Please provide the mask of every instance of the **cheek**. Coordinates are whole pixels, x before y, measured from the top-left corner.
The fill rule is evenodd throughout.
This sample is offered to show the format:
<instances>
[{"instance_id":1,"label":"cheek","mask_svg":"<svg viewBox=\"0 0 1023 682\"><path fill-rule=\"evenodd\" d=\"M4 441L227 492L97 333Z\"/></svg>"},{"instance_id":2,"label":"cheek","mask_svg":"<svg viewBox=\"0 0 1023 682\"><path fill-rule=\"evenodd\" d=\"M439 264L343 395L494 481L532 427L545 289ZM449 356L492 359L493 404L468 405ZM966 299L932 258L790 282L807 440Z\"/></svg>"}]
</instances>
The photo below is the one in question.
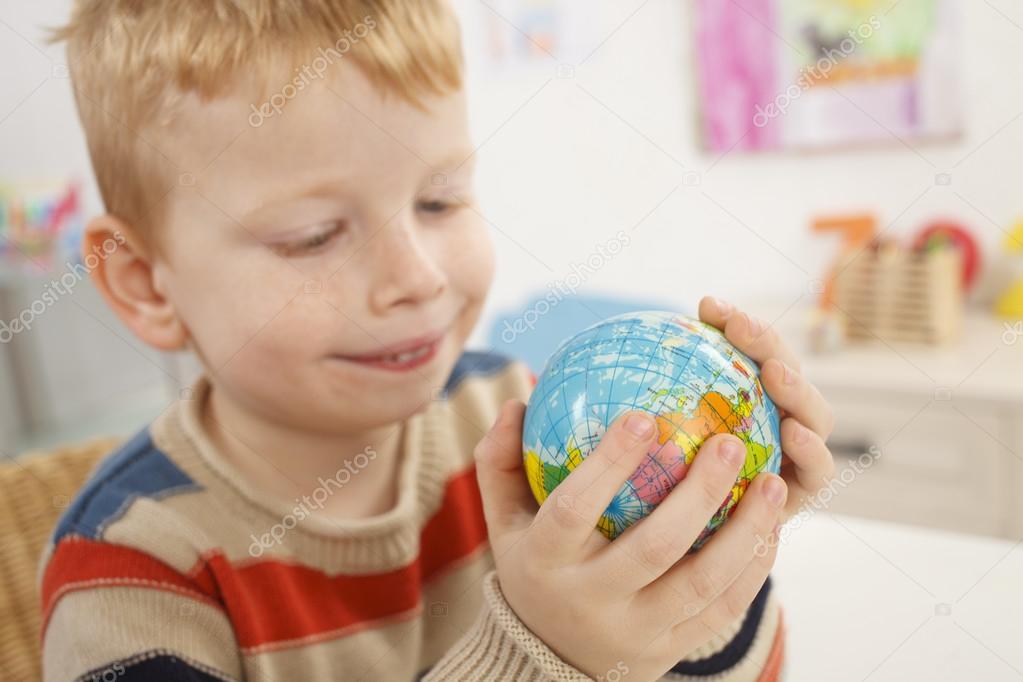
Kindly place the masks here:
<instances>
[{"instance_id":1,"label":"cheek","mask_svg":"<svg viewBox=\"0 0 1023 682\"><path fill-rule=\"evenodd\" d=\"M447 243L448 263L447 274L452 287L467 298L470 302L482 303L490 287L493 278L495 259L493 243L487 230L479 220L466 220L465 224L452 231L452 236Z\"/></svg>"},{"instance_id":2,"label":"cheek","mask_svg":"<svg viewBox=\"0 0 1023 682\"><path fill-rule=\"evenodd\" d=\"M167 257L166 292L197 349L214 368L222 366L243 349L259 340L265 327L288 306L297 293L302 291L303 274L256 242L254 237L235 224L226 223L222 214L207 202L197 200L190 193L176 197L169 207L169 223L163 244Z\"/></svg>"},{"instance_id":3,"label":"cheek","mask_svg":"<svg viewBox=\"0 0 1023 682\"><path fill-rule=\"evenodd\" d=\"M299 273L285 271L286 265L263 261L274 256L257 256L250 258L203 259L192 264L178 275L174 294L179 313L197 349L212 368L224 368L229 364L243 364L261 356L270 356L283 350L297 323L310 314L306 307L311 303L303 298L303 281Z\"/></svg>"}]
</instances>

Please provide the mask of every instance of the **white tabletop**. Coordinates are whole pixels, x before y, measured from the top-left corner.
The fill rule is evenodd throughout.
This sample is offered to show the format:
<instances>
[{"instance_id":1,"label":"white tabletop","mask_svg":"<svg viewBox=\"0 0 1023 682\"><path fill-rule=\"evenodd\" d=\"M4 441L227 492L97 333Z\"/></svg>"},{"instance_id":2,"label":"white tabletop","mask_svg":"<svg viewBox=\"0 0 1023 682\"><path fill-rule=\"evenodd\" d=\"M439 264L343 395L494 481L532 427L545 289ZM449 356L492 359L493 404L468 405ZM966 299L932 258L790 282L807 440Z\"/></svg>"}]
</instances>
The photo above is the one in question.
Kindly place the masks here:
<instances>
[{"instance_id":1,"label":"white tabletop","mask_svg":"<svg viewBox=\"0 0 1023 682\"><path fill-rule=\"evenodd\" d=\"M797 516L785 527L773 575L787 626L787 681L794 682L826 680L830 682L879 682L991 680L1023 682L1023 543L964 535L818 512L801 523Z\"/></svg>"},{"instance_id":2,"label":"white tabletop","mask_svg":"<svg viewBox=\"0 0 1023 682\"><path fill-rule=\"evenodd\" d=\"M953 390L957 398L1023 404L1023 383L1015 379L1023 374L1023 322L1006 323L982 310L968 309L964 315L961 335L953 341L937 346L879 341L850 343L833 352L813 353L808 347L808 327L814 311L805 304L785 307L776 302L760 302L743 306L772 325L800 358L805 373L826 393L833 387L876 395L880 389L888 394L932 395L938 386Z\"/></svg>"}]
</instances>

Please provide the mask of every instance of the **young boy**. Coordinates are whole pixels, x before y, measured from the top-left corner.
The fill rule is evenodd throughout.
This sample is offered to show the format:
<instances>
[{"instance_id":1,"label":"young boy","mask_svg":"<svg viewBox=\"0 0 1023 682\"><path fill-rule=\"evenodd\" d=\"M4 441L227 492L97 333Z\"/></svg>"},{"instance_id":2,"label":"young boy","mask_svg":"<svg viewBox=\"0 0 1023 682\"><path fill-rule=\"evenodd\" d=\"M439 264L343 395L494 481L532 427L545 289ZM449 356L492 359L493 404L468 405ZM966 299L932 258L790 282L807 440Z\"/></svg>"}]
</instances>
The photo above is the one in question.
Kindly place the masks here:
<instances>
[{"instance_id":1,"label":"young boy","mask_svg":"<svg viewBox=\"0 0 1023 682\"><path fill-rule=\"evenodd\" d=\"M618 419L596 450L538 510L521 467L521 417L533 380L525 366L494 354L463 352L492 278L492 251L475 204L458 27L449 7L438 0L180 0L176 2L78 0L71 22L57 36L67 41L76 98L107 212L88 224L84 249L114 239L119 245L96 264L92 279L127 328L155 349L193 349L206 371L165 413L103 462L69 508L46 551L41 571L44 665L46 680L608 680L699 679L778 680L783 656L782 616L766 578L775 557L776 527L830 476L832 461L823 440L832 426L830 410L770 329L712 298L702 301L699 314L762 364L764 386L783 410L784 477L759 475L729 523L696 555L682 558L733 483L745 450L732 435L709 438L685 480L652 515L610 544L595 530L596 518L652 446L653 424L642 412Z\"/></svg>"}]
</instances>

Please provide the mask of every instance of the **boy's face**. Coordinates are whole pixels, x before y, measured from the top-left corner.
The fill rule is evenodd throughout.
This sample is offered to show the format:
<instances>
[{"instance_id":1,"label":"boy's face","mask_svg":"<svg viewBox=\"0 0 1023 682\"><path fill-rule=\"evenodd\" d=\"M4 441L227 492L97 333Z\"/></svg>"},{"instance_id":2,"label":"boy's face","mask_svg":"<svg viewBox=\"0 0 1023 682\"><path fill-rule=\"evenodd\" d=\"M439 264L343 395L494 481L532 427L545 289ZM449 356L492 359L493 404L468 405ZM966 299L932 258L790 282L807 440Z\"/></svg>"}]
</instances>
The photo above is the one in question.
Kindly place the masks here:
<instances>
[{"instance_id":1,"label":"boy's face","mask_svg":"<svg viewBox=\"0 0 1023 682\"><path fill-rule=\"evenodd\" d=\"M471 147L464 92L426 99L427 111L417 110L393 94L381 94L351 62L335 64L328 78L296 93L280 111L252 127L254 98L242 92L204 103L188 99L165 141L175 163L191 172L167 198L168 213L159 237L164 254L155 269L156 282L173 304L212 376L218 391L264 420L325 434L349 432L393 423L419 410L450 373L477 319L492 277L493 253L481 216L462 202L473 202Z\"/></svg>"}]
</instances>

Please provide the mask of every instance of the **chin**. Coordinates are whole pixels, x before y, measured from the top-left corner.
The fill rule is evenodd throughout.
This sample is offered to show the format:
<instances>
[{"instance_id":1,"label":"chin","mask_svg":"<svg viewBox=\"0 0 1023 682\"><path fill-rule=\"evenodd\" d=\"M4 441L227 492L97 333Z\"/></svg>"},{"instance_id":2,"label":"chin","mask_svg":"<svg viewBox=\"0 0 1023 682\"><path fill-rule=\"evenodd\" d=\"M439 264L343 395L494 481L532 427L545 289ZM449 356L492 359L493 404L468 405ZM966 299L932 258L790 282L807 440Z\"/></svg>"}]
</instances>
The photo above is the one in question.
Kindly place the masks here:
<instances>
[{"instance_id":1,"label":"chin","mask_svg":"<svg viewBox=\"0 0 1023 682\"><path fill-rule=\"evenodd\" d=\"M406 393L389 402L386 398L366 402L357 412L345 411L344 415L339 415L339 419L348 423L343 430L347 432L352 432L361 430L382 428L403 422L417 414L425 412L429 409L432 399L426 398L421 400ZM359 421L353 424L353 418Z\"/></svg>"},{"instance_id":2,"label":"chin","mask_svg":"<svg viewBox=\"0 0 1023 682\"><path fill-rule=\"evenodd\" d=\"M458 359L458 355L444 353L433 359L430 365L419 370L388 377L383 381L372 385L366 384L366 393L373 397L363 401L357 412L365 415L366 419L378 426L406 419L418 413L426 411L430 405L440 394Z\"/></svg>"}]
</instances>

